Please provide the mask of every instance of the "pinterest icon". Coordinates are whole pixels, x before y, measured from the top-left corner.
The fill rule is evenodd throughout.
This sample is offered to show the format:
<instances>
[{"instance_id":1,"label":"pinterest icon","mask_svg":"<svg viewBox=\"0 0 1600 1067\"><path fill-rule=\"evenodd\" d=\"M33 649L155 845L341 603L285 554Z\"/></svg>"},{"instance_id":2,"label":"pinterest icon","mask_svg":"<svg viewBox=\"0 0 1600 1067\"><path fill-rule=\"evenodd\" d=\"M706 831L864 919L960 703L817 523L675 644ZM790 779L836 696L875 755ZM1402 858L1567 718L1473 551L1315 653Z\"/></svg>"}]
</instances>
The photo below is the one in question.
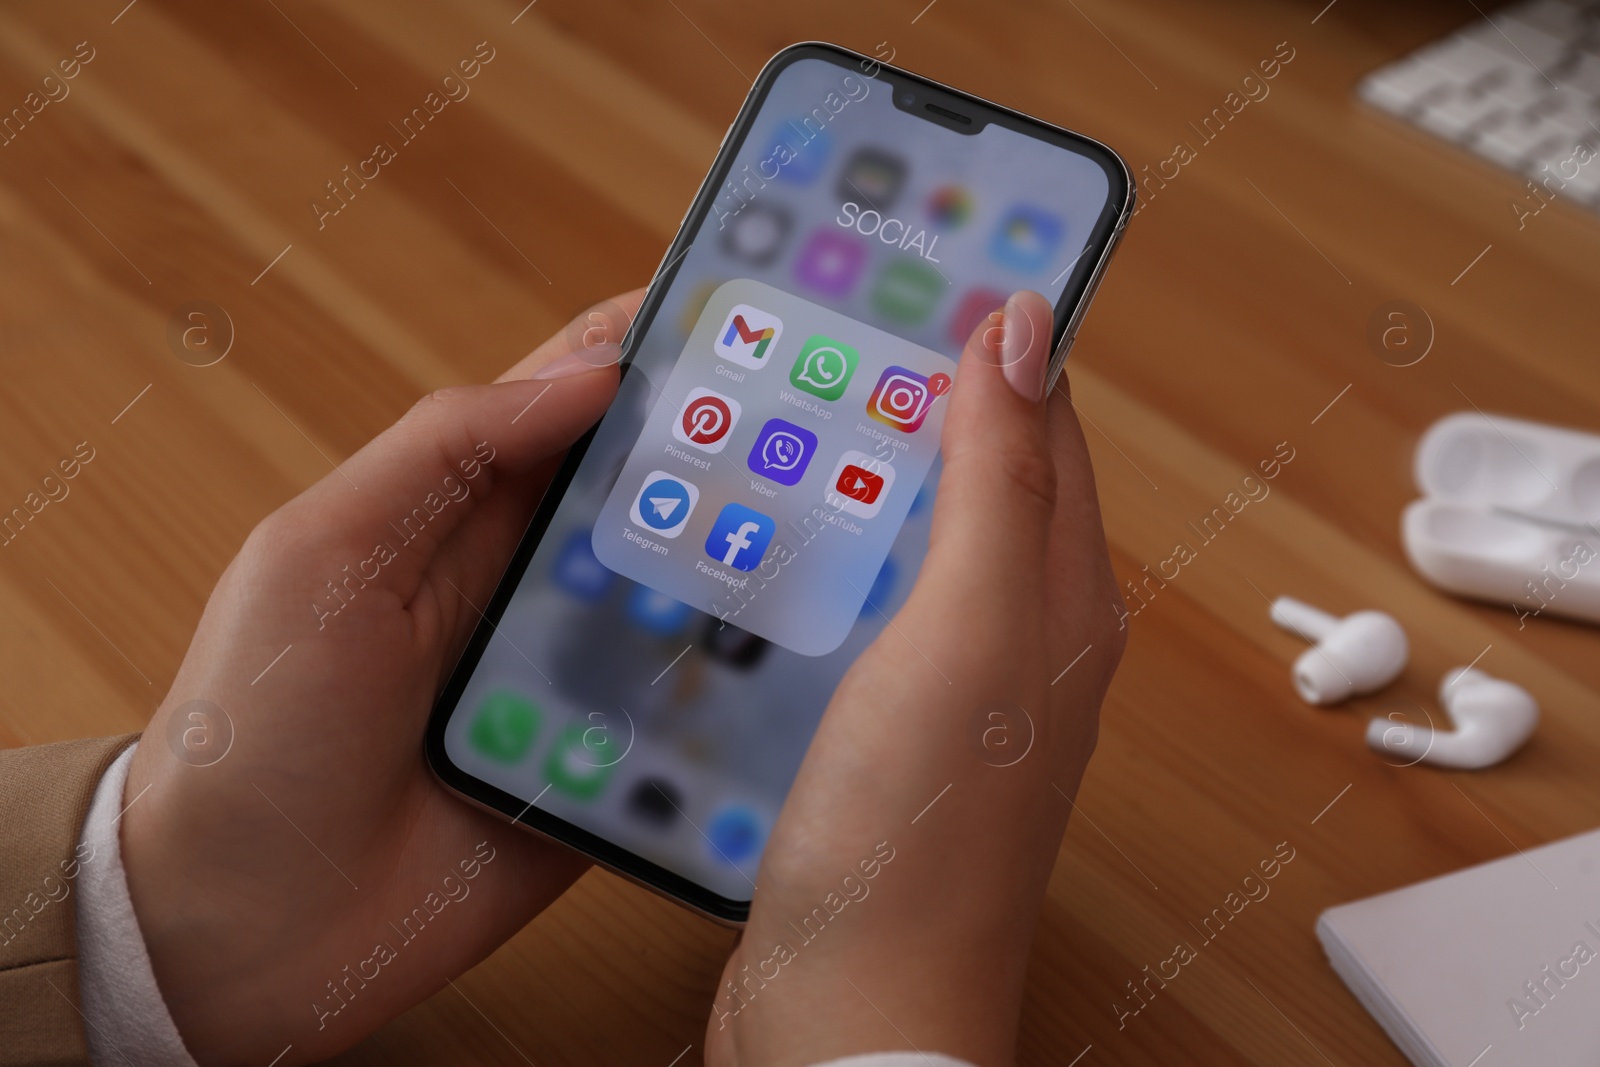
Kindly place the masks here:
<instances>
[{"instance_id":1,"label":"pinterest icon","mask_svg":"<svg viewBox=\"0 0 1600 1067\"><path fill-rule=\"evenodd\" d=\"M729 435L740 415L740 406L736 400L705 388L697 388L690 392L674 421L672 431L675 439L709 453L720 453L726 445Z\"/></svg>"}]
</instances>

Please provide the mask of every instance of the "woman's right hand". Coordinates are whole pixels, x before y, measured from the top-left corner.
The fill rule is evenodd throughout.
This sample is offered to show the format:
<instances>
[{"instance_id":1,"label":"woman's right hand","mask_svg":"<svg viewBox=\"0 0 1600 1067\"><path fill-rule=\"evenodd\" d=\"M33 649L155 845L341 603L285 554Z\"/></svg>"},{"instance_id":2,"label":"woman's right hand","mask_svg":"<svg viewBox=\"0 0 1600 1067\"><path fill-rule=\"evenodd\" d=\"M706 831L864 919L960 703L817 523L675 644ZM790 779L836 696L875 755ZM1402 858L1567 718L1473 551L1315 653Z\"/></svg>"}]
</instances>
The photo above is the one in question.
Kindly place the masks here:
<instances>
[{"instance_id":1,"label":"woman's right hand","mask_svg":"<svg viewBox=\"0 0 1600 1067\"><path fill-rule=\"evenodd\" d=\"M1110 564L1087 449L1065 386L1047 400L1041 396L1050 353L1051 309L1042 296L1024 291L1007 302L1003 327L980 327L963 352L943 430L944 464L927 558L907 604L846 675L828 708L765 851L750 919L726 967L708 1026L707 1063L783 1067L873 1050L940 1052L988 1065L1011 1062L1033 930L1083 771L1095 745L1099 708L1125 643L1122 602Z\"/></svg>"}]
</instances>

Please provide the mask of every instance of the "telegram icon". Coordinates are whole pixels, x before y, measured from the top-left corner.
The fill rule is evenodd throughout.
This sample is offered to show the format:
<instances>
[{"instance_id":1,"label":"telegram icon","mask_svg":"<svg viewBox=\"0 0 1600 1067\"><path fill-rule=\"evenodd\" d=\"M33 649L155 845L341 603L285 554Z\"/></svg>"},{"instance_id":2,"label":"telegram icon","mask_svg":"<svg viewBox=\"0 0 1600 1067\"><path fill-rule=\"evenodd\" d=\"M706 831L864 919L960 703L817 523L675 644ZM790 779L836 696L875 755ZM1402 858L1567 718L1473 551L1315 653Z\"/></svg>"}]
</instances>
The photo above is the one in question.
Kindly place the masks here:
<instances>
[{"instance_id":1,"label":"telegram icon","mask_svg":"<svg viewBox=\"0 0 1600 1067\"><path fill-rule=\"evenodd\" d=\"M698 500L699 490L695 485L662 471L654 471L644 479L644 483L630 510L630 520L636 525L666 538L675 538L683 531Z\"/></svg>"}]
</instances>

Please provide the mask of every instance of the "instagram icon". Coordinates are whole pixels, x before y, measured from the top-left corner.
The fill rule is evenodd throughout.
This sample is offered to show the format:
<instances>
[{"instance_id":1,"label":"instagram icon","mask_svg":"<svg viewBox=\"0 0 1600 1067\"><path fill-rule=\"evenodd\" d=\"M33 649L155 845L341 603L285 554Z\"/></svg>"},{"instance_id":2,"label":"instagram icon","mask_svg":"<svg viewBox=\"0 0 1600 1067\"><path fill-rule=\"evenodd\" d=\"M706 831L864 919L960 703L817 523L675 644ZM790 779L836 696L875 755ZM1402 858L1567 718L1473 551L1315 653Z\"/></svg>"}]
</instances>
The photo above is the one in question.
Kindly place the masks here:
<instances>
[{"instance_id":1,"label":"instagram icon","mask_svg":"<svg viewBox=\"0 0 1600 1067\"><path fill-rule=\"evenodd\" d=\"M897 430L910 433L920 428L935 399L949 389L950 376L942 374L925 377L900 366L890 366L881 376L867 403L867 412L870 417Z\"/></svg>"}]
</instances>

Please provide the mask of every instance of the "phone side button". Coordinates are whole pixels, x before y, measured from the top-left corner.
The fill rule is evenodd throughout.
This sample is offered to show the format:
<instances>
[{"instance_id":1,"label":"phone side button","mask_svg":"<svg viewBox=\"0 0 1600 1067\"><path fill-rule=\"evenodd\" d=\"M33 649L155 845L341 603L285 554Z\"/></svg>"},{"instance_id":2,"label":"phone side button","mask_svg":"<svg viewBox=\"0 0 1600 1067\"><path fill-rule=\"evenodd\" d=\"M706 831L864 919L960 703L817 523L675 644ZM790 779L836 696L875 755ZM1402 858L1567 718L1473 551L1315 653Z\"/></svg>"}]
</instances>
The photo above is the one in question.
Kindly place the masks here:
<instances>
[{"instance_id":1,"label":"phone side button","mask_svg":"<svg viewBox=\"0 0 1600 1067\"><path fill-rule=\"evenodd\" d=\"M1075 332L1060 343L1053 355L1047 369L1046 386L1046 393L1054 389L1056 382L1064 371L1068 355L1076 337Z\"/></svg>"},{"instance_id":2,"label":"phone side button","mask_svg":"<svg viewBox=\"0 0 1600 1067\"><path fill-rule=\"evenodd\" d=\"M651 285L655 282L668 262L668 258L677 239L682 233L694 209L694 202L692 199L674 231L674 239L669 244L651 277ZM719 157L732 131L733 125L731 122L725 130L717 149L714 158Z\"/></svg>"}]
</instances>

